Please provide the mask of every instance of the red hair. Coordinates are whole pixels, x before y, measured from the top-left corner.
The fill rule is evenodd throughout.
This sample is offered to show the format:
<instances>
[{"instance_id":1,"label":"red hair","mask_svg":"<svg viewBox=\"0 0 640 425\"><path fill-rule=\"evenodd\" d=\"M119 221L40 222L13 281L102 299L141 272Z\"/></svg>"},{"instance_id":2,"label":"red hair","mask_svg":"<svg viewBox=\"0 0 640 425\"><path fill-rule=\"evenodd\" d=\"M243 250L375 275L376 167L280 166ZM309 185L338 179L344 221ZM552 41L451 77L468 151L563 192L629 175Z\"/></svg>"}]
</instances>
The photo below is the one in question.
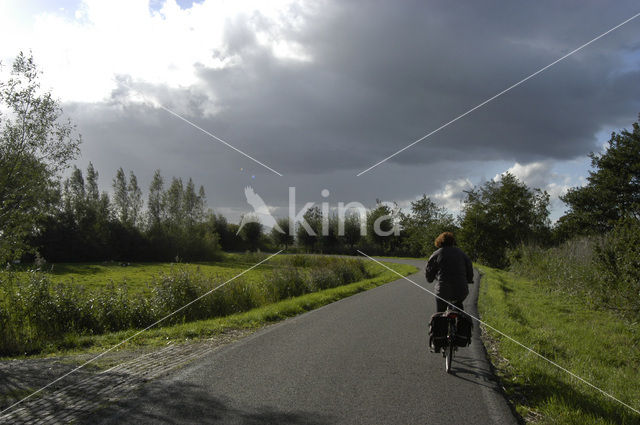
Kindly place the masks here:
<instances>
[{"instance_id":1,"label":"red hair","mask_svg":"<svg viewBox=\"0 0 640 425\"><path fill-rule=\"evenodd\" d=\"M437 248L452 246L456 245L456 241L454 236L453 233L449 232L443 232L436 238L434 243Z\"/></svg>"}]
</instances>

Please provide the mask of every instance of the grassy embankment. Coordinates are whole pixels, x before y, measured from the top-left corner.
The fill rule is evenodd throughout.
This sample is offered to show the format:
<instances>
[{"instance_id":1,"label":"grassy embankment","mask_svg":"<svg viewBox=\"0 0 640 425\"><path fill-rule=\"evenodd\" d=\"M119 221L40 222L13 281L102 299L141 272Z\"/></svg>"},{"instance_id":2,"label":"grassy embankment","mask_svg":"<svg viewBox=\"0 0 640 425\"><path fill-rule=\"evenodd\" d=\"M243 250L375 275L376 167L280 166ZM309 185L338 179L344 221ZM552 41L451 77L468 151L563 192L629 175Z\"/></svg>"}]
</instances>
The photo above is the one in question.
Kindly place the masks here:
<instances>
[{"instance_id":1,"label":"grassy embankment","mask_svg":"<svg viewBox=\"0 0 640 425\"><path fill-rule=\"evenodd\" d=\"M636 409L640 409L640 324L611 310L595 308L592 302L586 302L579 292L570 293L546 282L536 282L507 272L480 266L483 276L479 300L481 318L489 324ZM569 375L565 372L494 332L488 329L487 347L508 395L526 422L545 424L640 424L640 415Z\"/></svg>"},{"instance_id":2,"label":"grassy embankment","mask_svg":"<svg viewBox=\"0 0 640 425\"><path fill-rule=\"evenodd\" d=\"M2 331L4 355L38 355L100 350L119 342L154 321L244 270L267 256L228 255L223 262L191 265L135 264L125 267L117 265L54 265L52 273L38 274L23 272L12 275L13 284L4 276L0 300L0 319L5 327ZM396 279L397 275L374 263L359 260L306 256L278 256L202 299L180 314L131 340L127 345L161 345L168 341L210 337L233 329L252 329L304 312ZM416 268L406 265L388 264L403 276L415 272ZM24 290L16 291L22 282Z\"/></svg>"}]
</instances>

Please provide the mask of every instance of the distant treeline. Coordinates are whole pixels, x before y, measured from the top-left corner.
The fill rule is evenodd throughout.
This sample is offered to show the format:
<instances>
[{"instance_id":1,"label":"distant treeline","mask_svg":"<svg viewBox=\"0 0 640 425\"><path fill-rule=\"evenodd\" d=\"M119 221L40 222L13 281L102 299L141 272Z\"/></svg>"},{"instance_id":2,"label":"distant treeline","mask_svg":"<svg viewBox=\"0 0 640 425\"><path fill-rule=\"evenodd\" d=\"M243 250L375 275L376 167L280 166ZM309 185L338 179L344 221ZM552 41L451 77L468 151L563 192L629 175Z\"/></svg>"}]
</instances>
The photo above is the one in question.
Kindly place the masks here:
<instances>
[{"instance_id":1,"label":"distant treeline","mask_svg":"<svg viewBox=\"0 0 640 425\"><path fill-rule=\"evenodd\" d=\"M167 186L159 169L155 171L145 200L135 174L131 170L128 175L122 168L118 169L112 183L113 191L111 195L98 187L98 172L91 162L85 172L74 166L70 177L54 186L48 193L49 207L46 214L41 216L28 240L29 247L22 259L28 261L37 257L52 262L213 260L217 258L220 251L251 251L287 248L291 251L335 253L354 253L356 249L362 249L373 254L398 253L409 255L424 255L429 249L425 242L432 241L440 231L456 229L454 217L425 196L412 204L410 215L380 203L365 215L366 236L361 233L360 215L348 214L344 221L344 230L340 232L337 214L327 218L326 233L322 231L324 218L319 208L315 207L305 213L304 218L312 232L297 223L292 234L287 217L278 219L278 225L285 233L273 229L267 234L264 226L256 221L249 221L241 227L207 208L204 186L197 189L191 178L185 183L174 176ZM400 236L378 236L374 230L374 221L385 214L389 218L379 223L379 228L388 234L396 223L404 229Z\"/></svg>"},{"instance_id":2,"label":"distant treeline","mask_svg":"<svg viewBox=\"0 0 640 425\"><path fill-rule=\"evenodd\" d=\"M291 233L288 217L276 220L283 233L274 228L267 233L264 226L256 221L248 221L241 227L207 208L205 190L201 185L197 190L192 178L185 183L175 176L167 186L159 169L155 171L145 200L133 170L127 175L121 167L114 177L112 196L98 187L98 173L90 162L86 172L74 167L70 177L53 187L49 194L50 204L46 214L39 219L29 239L26 261L37 256L52 262L126 261L192 261L216 259L221 251L273 250L283 248L296 252L313 252L354 254L358 248L366 253L423 257L434 251L433 241L442 231L452 231L459 235L460 242L473 258L495 265L504 265L507 250L520 243L545 240L551 232L548 217L548 195L536 189L532 190L507 172L499 181L492 181L468 193L463 213L456 218L425 195L411 203L408 213L388 204L379 203L365 213L363 233L359 214L347 214L341 226L337 213L324 217L320 208L314 207L306 211L304 218L311 232L298 222ZM395 225L400 232L392 232Z\"/></svg>"},{"instance_id":3,"label":"distant treeline","mask_svg":"<svg viewBox=\"0 0 640 425\"><path fill-rule=\"evenodd\" d=\"M38 222L38 229L30 239L31 251L49 261L58 262L113 261L142 261L211 260L216 258L221 248L230 251L242 251L252 248L241 238L235 236L234 225L228 224L225 218L206 209L205 191L201 185L197 191L191 178L185 183L174 176L167 188L159 170L155 171L145 203L135 174L131 171L128 177L122 168L118 169L113 180L113 193L110 197L106 191L101 192L98 186L98 173L90 162L85 174L74 166L71 176L53 190L52 197L54 201L49 213Z\"/></svg>"}]
</instances>

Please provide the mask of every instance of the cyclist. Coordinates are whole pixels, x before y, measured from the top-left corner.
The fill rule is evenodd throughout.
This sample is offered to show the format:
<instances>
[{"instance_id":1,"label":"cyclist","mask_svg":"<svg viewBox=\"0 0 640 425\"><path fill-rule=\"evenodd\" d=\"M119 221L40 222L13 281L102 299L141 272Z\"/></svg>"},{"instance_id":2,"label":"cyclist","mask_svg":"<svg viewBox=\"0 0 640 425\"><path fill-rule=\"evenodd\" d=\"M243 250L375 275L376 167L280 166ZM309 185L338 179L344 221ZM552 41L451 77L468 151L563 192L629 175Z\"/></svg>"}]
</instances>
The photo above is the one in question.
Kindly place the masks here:
<instances>
[{"instance_id":1,"label":"cyclist","mask_svg":"<svg viewBox=\"0 0 640 425\"><path fill-rule=\"evenodd\" d=\"M426 277L428 282L432 282L436 279L435 290L435 294L441 298L436 298L437 312L444 312L447 308L448 304L443 299L451 303L456 307L463 311L463 302L469 292L467 284L473 282L473 270L472 263L468 256L460 249L456 245L455 236L450 232L444 232L435 239L435 245L438 249L432 254L427 263L426 270Z\"/></svg>"}]
</instances>

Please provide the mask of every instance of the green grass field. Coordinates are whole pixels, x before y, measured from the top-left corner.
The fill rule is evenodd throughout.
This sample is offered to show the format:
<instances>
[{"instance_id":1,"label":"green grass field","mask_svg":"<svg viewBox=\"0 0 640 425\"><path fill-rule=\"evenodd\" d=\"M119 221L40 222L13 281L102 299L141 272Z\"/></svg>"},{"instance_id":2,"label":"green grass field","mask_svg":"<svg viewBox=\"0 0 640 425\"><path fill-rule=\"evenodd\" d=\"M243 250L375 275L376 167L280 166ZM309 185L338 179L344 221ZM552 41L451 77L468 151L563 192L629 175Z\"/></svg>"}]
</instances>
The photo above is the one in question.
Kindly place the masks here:
<instances>
[{"instance_id":1,"label":"green grass field","mask_svg":"<svg viewBox=\"0 0 640 425\"><path fill-rule=\"evenodd\" d=\"M222 261L214 263L184 264L132 264L125 267L118 264L56 264L41 268L45 274L26 270L5 273L5 281L0 275L0 355L46 355L103 348L162 318L192 300L267 258L265 254L230 254ZM129 345L166 343L167 339L180 340L204 337L238 328L251 329L307 311L356 293L398 279L396 274L371 261L332 257L297 255L284 255L272 258L189 307L133 341ZM414 266L387 263L390 268L405 276L418 270Z\"/></svg>"},{"instance_id":2,"label":"green grass field","mask_svg":"<svg viewBox=\"0 0 640 425\"><path fill-rule=\"evenodd\" d=\"M240 273L253 264L246 264L242 262L229 262L221 261L219 262L178 264L170 263L132 263L124 267L117 263L96 264L92 263L61 263L50 265L45 269L50 276L53 282L72 282L88 289L93 289L105 286L112 283L126 283L133 293L149 291L148 283L154 278L162 274L168 274L179 268L197 272L209 278L220 279L228 279ZM264 275L264 271L275 267L270 264L264 264L258 269L252 270L243 275L244 279L249 282L256 282Z\"/></svg>"},{"instance_id":3,"label":"green grass field","mask_svg":"<svg viewBox=\"0 0 640 425\"><path fill-rule=\"evenodd\" d=\"M48 274L53 282L72 283L82 286L90 290L99 288L112 284L126 283L132 293L146 292L150 289L148 285L155 277L172 273L177 269L192 271L217 281L228 279L240 273L265 258L269 254L247 254L225 253L224 260L212 262L182 263L128 263L123 267L119 262L91 263L63 263L47 264L41 269ZM281 266L287 257L284 255L275 257L243 275L243 280L252 283L258 282L264 277L265 272Z\"/></svg>"},{"instance_id":4,"label":"green grass field","mask_svg":"<svg viewBox=\"0 0 640 425\"><path fill-rule=\"evenodd\" d=\"M484 321L634 408L640 411L640 324L623 318L611 311L593 309L578 296L569 295L549 286L518 277L510 273L480 266L483 275L479 304L480 315ZM489 329L487 347L508 395L525 421L538 424L640 424L640 415L583 383L556 367Z\"/></svg>"}]
</instances>

